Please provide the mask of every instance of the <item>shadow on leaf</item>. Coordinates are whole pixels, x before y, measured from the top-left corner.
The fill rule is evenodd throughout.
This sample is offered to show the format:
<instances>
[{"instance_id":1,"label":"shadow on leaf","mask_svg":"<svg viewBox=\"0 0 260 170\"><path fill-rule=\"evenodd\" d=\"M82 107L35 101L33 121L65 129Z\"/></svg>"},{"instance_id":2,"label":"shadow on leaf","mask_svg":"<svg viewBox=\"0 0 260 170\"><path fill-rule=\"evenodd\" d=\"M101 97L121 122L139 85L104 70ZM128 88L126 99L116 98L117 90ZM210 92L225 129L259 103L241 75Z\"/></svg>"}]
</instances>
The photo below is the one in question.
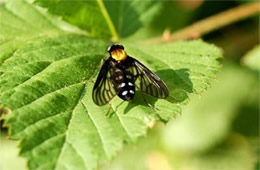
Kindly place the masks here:
<instances>
[{"instance_id":1,"label":"shadow on leaf","mask_svg":"<svg viewBox=\"0 0 260 170\"><path fill-rule=\"evenodd\" d=\"M188 93L192 93L193 91L193 85L190 79L189 74L189 69L180 69L176 70L170 69L164 69L166 70L161 70L155 73L167 84L170 93L167 99L167 100L172 103L180 103L188 99ZM141 105L148 106L148 103L154 106L155 102L159 99L156 98L143 93L144 94L141 93L139 89L137 89L137 92L133 102L129 102L127 106L124 111L124 113L126 113L132 109L134 107L138 105L139 106Z\"/></svg>"}]
</instances>

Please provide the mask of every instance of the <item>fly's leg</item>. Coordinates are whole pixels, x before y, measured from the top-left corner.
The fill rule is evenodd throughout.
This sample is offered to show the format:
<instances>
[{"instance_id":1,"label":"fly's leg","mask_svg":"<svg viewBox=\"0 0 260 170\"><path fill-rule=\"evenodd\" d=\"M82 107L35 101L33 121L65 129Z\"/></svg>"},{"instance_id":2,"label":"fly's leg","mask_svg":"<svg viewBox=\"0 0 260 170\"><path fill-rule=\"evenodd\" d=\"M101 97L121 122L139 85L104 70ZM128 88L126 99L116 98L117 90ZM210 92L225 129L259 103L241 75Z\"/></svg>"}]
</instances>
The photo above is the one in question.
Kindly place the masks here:
<instances>
[{"instance_id":1,"label":"fly's leg","mask_svg":"<svg viewBox=\"0 0 260 170\"><path fill-rule=\"evenodd\" d=\"M143 98L145 103L151 108L156 111L159 111L159 109L155 107L147 101L145 97L141 91L141 94ZM139 88L138 87L138 89L139 89Z\"/></svg>"},{"instance_id":2,"label":"fly's leg","mask_svg":"<svg viewBox=\"0 0 260 170\"><path fill-rule=\"evenodd\" d=\"M147 101L145 97L141 91L141 93L145 103L151 108L156 111L159 111L159 109L155 107Z\"/></svg>"},{"instance_id":3,"label":"fly's leg","mask_svg":"<svg viewBox=\"0 0 260 170\"><path fill-rule=\"evenodd\" d=\"M112 105L113 104L109 103L109 109L106 114L106 116L110 117L113 113L113 110ZM110 113L110 112L112 108L112 113Z\"/></svg>"}]
</instances>

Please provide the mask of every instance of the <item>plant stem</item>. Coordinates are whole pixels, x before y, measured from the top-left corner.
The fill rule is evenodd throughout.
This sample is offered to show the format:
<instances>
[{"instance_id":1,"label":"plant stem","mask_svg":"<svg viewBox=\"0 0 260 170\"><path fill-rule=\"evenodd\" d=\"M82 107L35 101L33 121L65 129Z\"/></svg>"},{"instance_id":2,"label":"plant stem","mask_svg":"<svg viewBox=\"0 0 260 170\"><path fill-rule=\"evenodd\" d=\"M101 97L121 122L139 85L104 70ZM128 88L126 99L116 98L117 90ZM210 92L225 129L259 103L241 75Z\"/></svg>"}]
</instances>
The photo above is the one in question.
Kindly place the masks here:
<instances>
[{"instance_id":1,"label":"plant stem","mask_svg":"<svg viewBox=\"0 0 260 170\"><path fill-rule=\"evenodd\" d=\"M97 2L101 10L101 12L102 12L104 16L108 26L110 30L112 35L112 39L113 41L117 41L119 40L119 36L116 30L110 17L103 2L103 0L97 0Z\"/></svg>"},{"instance_id":2,"label":"plant stem","mask_svg":"<svg viewBox=\"0 0 260 170\"><path fill-rule=\"evenodd\" d=\"M198 38L202 36L203 35L223 27L227 25L229 25L235 22L256 14L259 14L260 10L260 3L258 2L252 2L254 3L250 3L237 7L231 9L220 13L202 20L195 23L191 25L172 34L168 39L164 40L160 37L155 38L145 41L148 43L156 43L173 41L191 39Z\"/></svg>"}]
</instances>

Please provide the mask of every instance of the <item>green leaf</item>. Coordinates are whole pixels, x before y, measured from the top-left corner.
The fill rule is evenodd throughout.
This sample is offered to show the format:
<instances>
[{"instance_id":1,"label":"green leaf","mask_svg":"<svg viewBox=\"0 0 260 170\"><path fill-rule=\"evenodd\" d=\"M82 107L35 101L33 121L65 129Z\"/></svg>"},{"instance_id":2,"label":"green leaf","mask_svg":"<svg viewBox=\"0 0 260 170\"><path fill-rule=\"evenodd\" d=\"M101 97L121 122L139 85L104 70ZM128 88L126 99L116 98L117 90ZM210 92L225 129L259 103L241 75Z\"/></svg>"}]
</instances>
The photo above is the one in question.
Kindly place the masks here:
<instances>
[{"instance_id":1,"label":"green leaf","mask_svg":"<svg viewBox=\"0 0 260 170\"><path fill-rule=\"evenodd\" d=\"M161 8L162 4L162 1L145 0L147 1L135 0L130 1L126 0L112 1L108 0L78 1L57 0L53 1L35 0L36 4L41 6L47 8L50 13L60 16L66 21L83 29L89 32L91 35L104 38L111 37L117 41L120 37L126 37L132 34L142 27L150 22Z\"/></svg>"},{"instance_id":2,"label":"green leaf","mask_svg":"<svg viewBox=\"0 0 260 170\"><path fill-rule=\"evenodd\" d=\"M242 62L247 66L255 70L256 70L260 71L260 45L257 46L252 49L252 50L247 53L245 57L244 56Z\"/></svg>"},{"instance_id":3,"label":"green leaf","mask_svg":"<svg viewBox=\"0 0 260 170\"><path fill-rule=\"evenodd\" d=\"M100 60L106 57L105 52L109 42L98 39L90 38L85 35L68 33L60 30L54 19L25 1L21 0L8 1L6 7L1 7L0 16L10 16L7 23L1 19L0 25L4 31L0 33L1 39L1 49L0 101L4 106L11 109L12 113L5 116L6 121L11 137L20 140L20 154L28 159L28 167L33 170L40 169L94 169L106 160L112 158L122 147L124 143L136 142L139 137L145 135L148 127L152 127L157 118L165 122L179 114L181 105L187 103L189 94L203 92L214 78L219 66L217 59L222 55L219 49L200 40L158 45L134 45L129 43L125 45L128 54L138 59L154 71L166 82L170 89L170 95L168 100L160 100L149 97L145 98L160 111L156 111L147 106L141 94L137 93L135 99L132 103L124 102L117 97L111 101L113 113L110 117L105 116L110 106L99 107L95 105L91 99L91 95L95 77L98 73ZM20 23L21 27L11 27L16 25ZM19 32L25 32L19 37ZM8 32L14 33L9 35Z\"/></svg>"}]
</instances>

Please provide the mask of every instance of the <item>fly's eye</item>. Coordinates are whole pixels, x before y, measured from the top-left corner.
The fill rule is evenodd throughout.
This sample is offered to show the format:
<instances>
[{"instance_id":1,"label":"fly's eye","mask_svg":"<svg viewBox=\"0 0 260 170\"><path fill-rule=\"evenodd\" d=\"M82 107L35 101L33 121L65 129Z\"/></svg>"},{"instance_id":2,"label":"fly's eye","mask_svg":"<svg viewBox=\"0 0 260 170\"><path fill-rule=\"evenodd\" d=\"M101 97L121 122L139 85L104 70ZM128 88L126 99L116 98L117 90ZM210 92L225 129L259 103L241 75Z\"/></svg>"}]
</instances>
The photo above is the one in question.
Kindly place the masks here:
<instances>
[{"instance_id":1,"label":"fly's eye","mask_svg":"<svg viewBox=\"0 0 260 170\"><path fill-rule=\"evenodd\" d=\"M113 44L111 45L107 48L107 52L111 52L117 49L121 49L124 50L124 49L123 45L117 44Z\"/></svg>"},{"instance_id":2,"label":"fly's eye","mask_svg":"<svg viewBox=\"0 0 260 170\"><path fill-rule=\"evenodd\" d=\"M124 47L121 45L119 45L119 49L120 48L124 50Z\"/></svg>"}]
</instances>

